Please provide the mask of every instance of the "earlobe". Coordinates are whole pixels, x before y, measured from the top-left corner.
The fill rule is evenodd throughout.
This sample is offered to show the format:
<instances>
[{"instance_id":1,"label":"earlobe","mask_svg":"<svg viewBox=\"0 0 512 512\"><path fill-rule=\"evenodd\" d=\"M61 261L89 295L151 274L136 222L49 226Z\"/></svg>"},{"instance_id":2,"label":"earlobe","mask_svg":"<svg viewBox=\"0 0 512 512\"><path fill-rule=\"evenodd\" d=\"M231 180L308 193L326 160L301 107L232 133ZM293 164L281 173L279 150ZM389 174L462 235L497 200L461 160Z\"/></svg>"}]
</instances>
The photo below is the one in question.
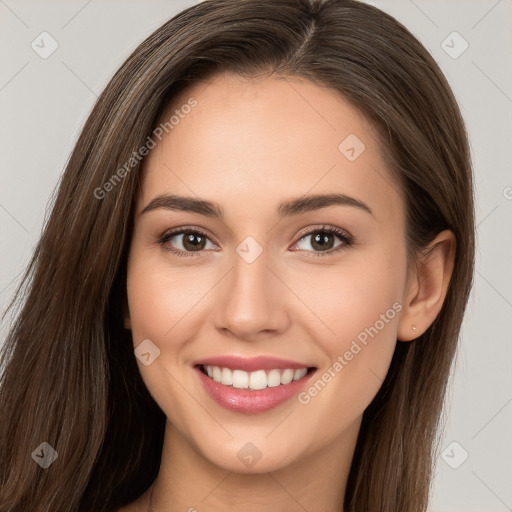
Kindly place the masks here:
<instances>
[{"instance_id":1,"label":"earlobe","mask_svg":"<svg viewBox=\"0 0 512 512\"><path fill-rule=\"evenodd\" d=\"M408 285L403 302L404 307L399 321L397 337L399 341L410 341L416 339L428 329L438 315L444 302L453 271L456 246L455 237L452 231L444 230L438 234L434 240L418 255L414 270L409 277Z\"/></svg>"}]
</instances>

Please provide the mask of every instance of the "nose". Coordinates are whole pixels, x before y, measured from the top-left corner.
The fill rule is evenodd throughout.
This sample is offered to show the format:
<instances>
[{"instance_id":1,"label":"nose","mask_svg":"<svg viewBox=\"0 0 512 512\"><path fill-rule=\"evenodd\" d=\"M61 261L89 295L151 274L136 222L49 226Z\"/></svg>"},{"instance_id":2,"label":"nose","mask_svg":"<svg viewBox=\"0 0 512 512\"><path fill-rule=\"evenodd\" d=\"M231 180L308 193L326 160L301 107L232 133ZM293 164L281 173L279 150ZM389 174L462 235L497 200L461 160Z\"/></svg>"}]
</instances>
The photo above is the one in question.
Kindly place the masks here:
<instances>
[{"instance_id":1,"label":"nose","mask_svg":"<svg viewBox=\"0 0 512 512\"><path fill-rule=\"evenodd\" d=\"M286 290L276 275L276 271L270 268L266 252L265 251L254 261L249 263L235 253L232 269L223 281L221 287L218 291L215 302L216 311L214 316L216 328L242 340L253 340L268 336L274 336L279 333L285 331L289 324L289 312L286 306Z\"/></svg>"}]
</instances>

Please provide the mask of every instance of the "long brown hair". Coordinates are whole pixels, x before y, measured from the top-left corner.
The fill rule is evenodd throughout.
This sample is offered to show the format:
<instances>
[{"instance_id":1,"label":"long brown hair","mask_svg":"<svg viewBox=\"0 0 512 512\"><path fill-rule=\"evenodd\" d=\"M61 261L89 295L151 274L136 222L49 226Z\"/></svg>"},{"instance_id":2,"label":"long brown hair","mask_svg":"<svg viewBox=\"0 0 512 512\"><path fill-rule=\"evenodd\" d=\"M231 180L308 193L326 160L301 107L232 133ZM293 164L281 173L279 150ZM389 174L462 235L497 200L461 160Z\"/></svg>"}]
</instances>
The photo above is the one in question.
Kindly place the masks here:
<instances>
[{"instance_id":1,"label":"long brown hair","mask_svg":"<svg viewBox=\"0 0 512 512\"><path fill-rule=\"evenodd\" d=\"M408 243L411 256L444 229L452 229L456 238L455 267L443 308L431 327L415 342L397 343L391 366L379 392L365 412L346 489L345 511L418 512L426 510L440 418L447 382L473 277L474 245L473 189L468 141L460 111L445 78L428 52L406 28L381 10L354 0L208 0L182 11L149 36L123 64L102 93L87 120L66 167L53 208L23 280L9 309L19 308L2 350L0 392L0 510L9 512L44 511L112 511L134 500L147 489L158 473L166 418L143 384L134 358L131 332L123 328L123 306L126 295L126 261L140 161L128 169L107 194L97 193L144 145L169 101L189 84L223 70L249 77L261 72L300 77L337 90L377 127L390 169L398 177L406 203ZM59 459L46 469L40 468L30 455L44 441L57 451Z\"/></svg>"}]
</instances>

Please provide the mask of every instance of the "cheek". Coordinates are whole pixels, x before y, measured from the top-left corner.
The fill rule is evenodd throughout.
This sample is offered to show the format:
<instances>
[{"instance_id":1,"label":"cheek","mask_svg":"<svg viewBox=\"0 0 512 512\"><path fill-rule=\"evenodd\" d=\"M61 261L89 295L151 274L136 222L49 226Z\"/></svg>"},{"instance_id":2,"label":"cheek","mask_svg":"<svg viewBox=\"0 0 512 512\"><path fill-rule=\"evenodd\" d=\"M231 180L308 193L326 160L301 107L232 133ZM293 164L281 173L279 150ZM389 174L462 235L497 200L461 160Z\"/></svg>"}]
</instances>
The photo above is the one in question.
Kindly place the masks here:
<instances>
[{"instance_id":1,"label":"cheek","mask_svg":"<svg viewBox=\"0 0 512 512\"><path fill-rule=\"evenodd\" d=\"M163 270L161 264L151 261L151 257L134 251L129 262L127 281L127 290L134 349L144 340L149 339L157 346L160 352L157 359L147 366L137 359L137 364L142 378L149 392L168 418L173 418L173 423L186 427L182 423L188 414L189 402L183 399L183 347L195 337L201 325L200 317L202 301L214 284L212 276L210 282L204 279L206 275L185 269Z\"/></svg>"},{"instance_id":2,"label":"cheek","mask_svg":"<svg viewBox=\"0 0 512 512\"><path fill-rule=\"evenodd\" d=\"M296 293L314 314L307 314L304 321L306 325L315 326L317 335L311 338L321 340L326 352L331 356L337 354L361 333L363 339L365 329L375 325L379 331L385 331L384 336L392 339L396 330L398 317L399 301L403 295L405 283L405 262L402 258L364 257L357 255L345 262L325 268L312 268L301 273L301 278L295 288Z\"/></svg>"},{"instance_id":3,"label":"cheek","mask_svg":"<svg viewBox=\"0 0 512 512\"><path fill-rule=\"evenodd\" d=\"M384 380L395 349L399 315L402 308L400 301L405 283L405 259L396 254L396 258L385 258L380 255L371 261L361 259L358 263L336 266L326 272L311 273L303 280L298 293L318 316L309 315L302 325L321 348L325 356L325 363L311 384L299 398L300 403L309 408L311 417L328 417L323 433L328 439L338 434L347 422L361 415L377 393Z\"/></svg>"},{"instance_id":4,"label":"cheek","mask_svg":"<svg viewBox=\"0 0 512 512\"><path fill-rule=\"evenodd\" d=\"M186 337L191 335L190 328L195 326L194 320L199 310L198 305L214 284L213 278L199 271L192 271L186 268L167 270L160 265L153 265L144 258L138 258L134 255L133 264L129 266L127 283L128 301L133 335L135 344L145 338L155 339L161 343L166 340L166 349L173 350L173 344L169 340L179 341ZM183 331L187 326L187 334Z\"/></svg>"}]
</instances>

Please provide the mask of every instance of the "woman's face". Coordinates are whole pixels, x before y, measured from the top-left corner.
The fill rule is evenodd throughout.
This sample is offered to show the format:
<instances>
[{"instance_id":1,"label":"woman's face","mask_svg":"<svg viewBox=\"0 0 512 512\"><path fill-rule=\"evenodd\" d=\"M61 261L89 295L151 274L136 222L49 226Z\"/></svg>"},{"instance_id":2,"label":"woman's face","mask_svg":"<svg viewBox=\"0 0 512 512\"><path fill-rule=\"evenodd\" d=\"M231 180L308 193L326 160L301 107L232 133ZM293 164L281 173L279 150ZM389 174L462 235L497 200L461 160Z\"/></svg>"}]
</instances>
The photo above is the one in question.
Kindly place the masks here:
<instances>
[{"instance_id":1,"label":"woman's face","mask_svg":"<svg viewBox=\"0 0 512 512\"><path fill-rule=\"evenodd\" d=\"M365 119L335 92L295 78L243 79L232 75L222 75L183 91L161 122L169 122L145 160L129 257L127 285L128 299L127 326L131 327L140 372L148 389L169 420L174 433L212 464L237 472L272 471L325 450L358 430L363 412L380 388L393 354L407 278L404 203L380 153L376 133ZM171 232L183 228L190 232L171 236Z\"/></svg>"}]
</instances>

